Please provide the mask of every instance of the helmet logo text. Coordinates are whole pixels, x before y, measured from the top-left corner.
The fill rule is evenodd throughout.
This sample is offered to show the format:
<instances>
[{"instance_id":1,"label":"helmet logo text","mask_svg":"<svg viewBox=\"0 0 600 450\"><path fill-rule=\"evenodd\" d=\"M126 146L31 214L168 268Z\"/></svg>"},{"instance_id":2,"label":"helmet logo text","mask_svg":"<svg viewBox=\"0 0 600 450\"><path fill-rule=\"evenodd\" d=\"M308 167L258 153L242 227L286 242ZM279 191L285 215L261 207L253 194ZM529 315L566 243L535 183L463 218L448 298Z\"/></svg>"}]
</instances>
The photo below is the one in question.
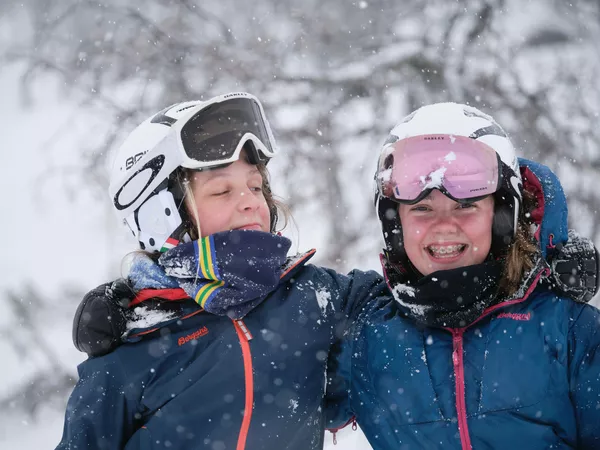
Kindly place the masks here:
<instances>
[{"instance_id":1,"label":"helmet logo text","mask_svg":"<svg viewBox=\"0 0 600 450\"><path fill-rule=\"evenodd\" d=\"M125 167L127 171L128 170L134 166L143 156L145 154L149 151L147 150L142 152L138 153L133 156L126 159Z\"/></svg>"}]
</instances>

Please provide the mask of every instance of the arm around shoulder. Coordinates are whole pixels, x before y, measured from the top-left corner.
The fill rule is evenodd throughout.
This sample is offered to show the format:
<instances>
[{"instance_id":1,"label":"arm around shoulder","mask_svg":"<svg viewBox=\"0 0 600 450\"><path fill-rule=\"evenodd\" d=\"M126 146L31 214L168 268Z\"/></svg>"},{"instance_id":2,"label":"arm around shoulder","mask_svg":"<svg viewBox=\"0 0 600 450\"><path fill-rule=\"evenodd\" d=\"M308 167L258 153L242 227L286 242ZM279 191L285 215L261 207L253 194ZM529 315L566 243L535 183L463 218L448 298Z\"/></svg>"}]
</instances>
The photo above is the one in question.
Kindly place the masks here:
<instances>
[{"instance_id":1,"label":"arm around shoulder","mask_svg":"<svg viewBox=\"0 0 600 450\"><path fill-rule=\"evenodd\" d=\"M331 282L339 294L337 297L337 310L343 312L345 317L354 321L367 305L376 298L382 296L389 295L389 290L381 274L374 271L362 271L357 269L353 270L346 275L341 274L329 269L324 269L332 279Z\"/></svg>"}]
</instances>

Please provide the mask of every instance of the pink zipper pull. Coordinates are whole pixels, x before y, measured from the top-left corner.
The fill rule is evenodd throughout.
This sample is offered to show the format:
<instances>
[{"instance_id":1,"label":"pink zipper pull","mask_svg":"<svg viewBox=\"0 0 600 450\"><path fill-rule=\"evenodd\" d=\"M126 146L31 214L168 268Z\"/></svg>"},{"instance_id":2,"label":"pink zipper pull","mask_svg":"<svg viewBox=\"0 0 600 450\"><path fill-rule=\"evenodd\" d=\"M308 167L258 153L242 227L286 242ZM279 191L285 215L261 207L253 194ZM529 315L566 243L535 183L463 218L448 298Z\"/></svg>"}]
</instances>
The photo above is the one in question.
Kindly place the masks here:
<instances>
[{"instance_id":1,"label":"pink zipper pull","mask_svg":"<svg viewBox=\"0 0 600 450\"><path fill-rule=\"evenodd\" d=\"M458 347L460 343L461 339L461 337L454 332L453 333L453 347L452 358L454 366L457 366L459 363Z\"/></svg>"}]
</instances>

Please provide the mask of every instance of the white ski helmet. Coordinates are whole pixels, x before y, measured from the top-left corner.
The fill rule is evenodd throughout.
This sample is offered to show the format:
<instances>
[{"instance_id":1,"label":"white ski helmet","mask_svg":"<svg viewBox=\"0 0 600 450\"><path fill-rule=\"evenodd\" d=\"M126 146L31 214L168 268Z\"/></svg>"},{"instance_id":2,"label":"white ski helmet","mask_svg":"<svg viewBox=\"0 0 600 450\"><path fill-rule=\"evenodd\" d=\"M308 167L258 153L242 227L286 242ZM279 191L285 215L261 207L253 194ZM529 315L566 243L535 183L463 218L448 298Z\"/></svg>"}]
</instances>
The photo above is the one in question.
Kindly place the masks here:
<instances>
[{"instance_id":1,"label":"white ski helmet","mask_svg":"<svg viewBox=\"0 0 600 450\"><path fill-rule=\"evenodd\" d=\"M227 165L237 160L243 148L247 151L250 162L254 164L265 163L276 154L276 143L262 106L257 97L241 92L222 95L206 101L189 101L170 106L150 117L134 129L117 151L110 177L109 194L118 216L130 229L139 242L140 248L151 252L164 251L189 238L185 232L189 222L183 203L184 194L179 177L179 168L198 170L208 170ZM271 228L275 226L276 212L272 211Z\"/></svg>"},{"instance_id":2,"label":"white ski helmet","mask_svg":"<svg viewBox=\"0 0 600 450\"><path fill-rule=\"evenodd\" d=\"M406 117L392 129L381 150L375 178L375 204L386 244L385 254L390 262L404 264L408 261L404 248L402 229L398 212L398 203L417 203L433 189L438 189L456 201L473 201L492 194L495 200L495 209L492 236L492 255L499 255L506 250L516 232L522 193L522 182L518 162L513 145L504 130L488 115L471 106L454 103L438 103L421 107Z\"/></svg>"}]
</instances>

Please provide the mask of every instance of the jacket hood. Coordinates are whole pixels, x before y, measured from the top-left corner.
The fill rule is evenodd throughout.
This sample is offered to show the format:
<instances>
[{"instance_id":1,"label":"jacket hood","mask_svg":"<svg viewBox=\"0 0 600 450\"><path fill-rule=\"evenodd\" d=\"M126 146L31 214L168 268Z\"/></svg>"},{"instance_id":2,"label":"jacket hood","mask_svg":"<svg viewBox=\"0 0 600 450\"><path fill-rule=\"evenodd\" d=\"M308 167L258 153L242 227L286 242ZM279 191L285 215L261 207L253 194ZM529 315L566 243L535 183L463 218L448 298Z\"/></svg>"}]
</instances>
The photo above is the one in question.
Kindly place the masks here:
<instances>
[{"instance_id":1,"label":"jacket hood","mask_svg":"<svg viewBox=\"0 0 600 450\"><path fill-rule=\"evenodd\" d=\"M535 232L543 257L547 258L550 251L559 243L566 243L568 239L568 211L566 199L562 186L557 176L545 165L522 158L518 158L523 180L524 188L536 195L538 202L538 207L533 211L532 216L537 228Z\"/></svg>"}]
</instances>

